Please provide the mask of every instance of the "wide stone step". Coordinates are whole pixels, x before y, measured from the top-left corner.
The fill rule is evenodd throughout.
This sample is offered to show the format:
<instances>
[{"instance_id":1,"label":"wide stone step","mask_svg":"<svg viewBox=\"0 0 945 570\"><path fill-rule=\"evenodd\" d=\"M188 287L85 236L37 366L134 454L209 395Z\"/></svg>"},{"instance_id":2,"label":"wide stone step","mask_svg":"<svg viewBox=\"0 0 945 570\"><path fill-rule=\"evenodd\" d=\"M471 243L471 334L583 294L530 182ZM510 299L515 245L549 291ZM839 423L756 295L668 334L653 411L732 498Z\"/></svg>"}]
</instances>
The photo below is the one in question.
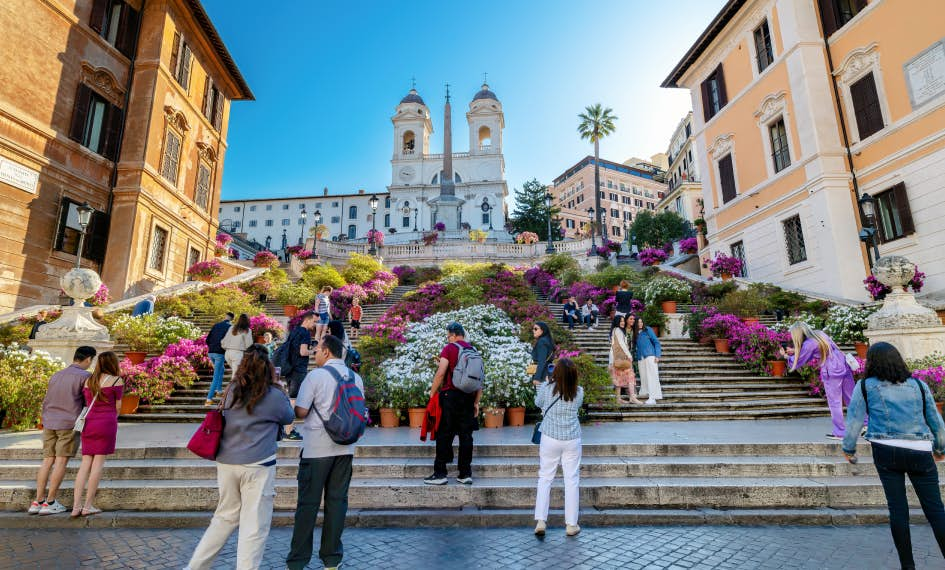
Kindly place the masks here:
<instances>
[{"instance_id":1,"label":"wide stone step","mask_svg":"<svg viewBox=\"0 0 945 570\"><path fill-rule=\"evenodd\" d=\"M802 390L805 394L809 393L806 384L798 382L792 383L766 382L749 382L739 383L735 382L715 383L700 383L692 381L667 380L661 377L661 386L665 392L669 390L675 391L682 390L697 392L747 392L756 391L781 392Z\"/></svg>"},{"instance_id":2,"label":"wide stone step","mask_svg":"<svg viewBox=\"0 0 945 570\"><path fill-rule=\"evenodd\" d=\"M664 398L660 403L705 403L722 401L763 400L779 400L787 398L809 399L809 392L805 390L777 391L714 392L703 392L687 389L672 390L664 389Z\"/></svg>"},{"instance_id":3,"label":"wide stone step","mask_svg":"<svg viewBox=\"0 0 945 570\"><path fill-rule=\"evenodd\" d=\"M653 406L613 409L591 409L588 413L589 419L596 421L711 421L738 420L785 419L796 418L829 416L829 410L824 406L815 406L776 407L769 409L748 409L724 411L718 410L693 410L688 406L683 410L657 409Z\"/></svg>"}]
</instances>

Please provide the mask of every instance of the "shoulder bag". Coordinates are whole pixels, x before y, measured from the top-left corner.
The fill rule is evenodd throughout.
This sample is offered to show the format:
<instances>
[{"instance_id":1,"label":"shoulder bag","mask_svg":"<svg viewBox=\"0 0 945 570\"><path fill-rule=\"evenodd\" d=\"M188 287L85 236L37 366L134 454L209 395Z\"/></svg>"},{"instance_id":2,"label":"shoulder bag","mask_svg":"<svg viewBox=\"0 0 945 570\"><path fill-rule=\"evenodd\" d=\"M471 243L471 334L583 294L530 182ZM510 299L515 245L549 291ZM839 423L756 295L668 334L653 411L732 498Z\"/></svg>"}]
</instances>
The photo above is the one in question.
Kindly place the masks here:
<instances>
[{"instance_id":1,"label":"shoulder bag","mask_svg":"<svg viewBox=\"0 0 945 570\"><path fill-rule=\"evenodd\" d=\"M187 448L199 457L213 461L217 456L225 422L222 409L229 392L229 384L217 407L209 411L200 425L187 444Z\"/></svg>"},{"instance_id":2,"label":"shoulder bag","mask_svg":"<svg viewBox=\"0 0 945 570\"><path fill-rule=\"evenodd\" d=\"M624 371L632 368L632 362L630 356L623 349L623 347L619 341L612 334L611 339L614 358L613 359L613 365L614 369Z\"/></svg>"},{"instance_id":3,"label":"shoulder bag","mask_svg":"<svg viewBox=\"0 0 945 570\"><path fill-rule=\"evenodd\" d=\"M89 412L94 405L95 400L94 398L89 406L84 406L81 411L75 422L73 427L73 431L80 433L82 433L84 429L86 421L86 418Z\"/></svg>"},{"instance_id":4,"label":"shoulder bag","mask_svg":"<svg viewBox=\"0 0 945 570\"><path fill-rule=\"evenodd\" d=\"M540 419L536 422L531 439L532 443L537 445L540 444L541 438L541 433L540 428L544 417L551 408L559 401L561 397L560 395L542 412L542 419Z\"/></svg>"}]
</instances>

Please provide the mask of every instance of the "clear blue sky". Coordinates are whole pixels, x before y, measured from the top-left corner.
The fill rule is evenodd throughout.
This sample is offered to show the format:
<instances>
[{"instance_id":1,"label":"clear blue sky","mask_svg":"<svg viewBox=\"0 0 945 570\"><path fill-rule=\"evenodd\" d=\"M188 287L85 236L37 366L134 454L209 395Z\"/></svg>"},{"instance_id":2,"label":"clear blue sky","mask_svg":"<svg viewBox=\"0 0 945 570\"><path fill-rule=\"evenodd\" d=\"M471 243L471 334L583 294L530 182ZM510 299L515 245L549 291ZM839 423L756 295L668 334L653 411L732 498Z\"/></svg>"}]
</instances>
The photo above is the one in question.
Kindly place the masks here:
<instances>
[{"instance_id":1,"label":"clear blue sky","mask_svg":"<svg viewBox=\"0 0 945 570\"><path fill-rule=\"evenodd\" d=\"M454 151L467 151L466 107L481 83L484 71L505 112L504 152L510 191L534 176L546 184L593 149L577 136L577 114L596 101L613 108L618 118L616 134L602 142L601 157L619 161L665 151L676 123L690 109L689 91L660 89L659 84L724 4L723 0L494 1L458 2L362 0L266 2L264 11L248 0L202 0L206 8L255 95L257 101L233 103L222 191L224 200L315 194L327 185L330 193L348 193L360 188L381 193L390 182L393 111L416 77L418 91L431 109L435 132L431 152L442 151L444 83L449 82L453 93Z\"/></svg>"}]
</instances>

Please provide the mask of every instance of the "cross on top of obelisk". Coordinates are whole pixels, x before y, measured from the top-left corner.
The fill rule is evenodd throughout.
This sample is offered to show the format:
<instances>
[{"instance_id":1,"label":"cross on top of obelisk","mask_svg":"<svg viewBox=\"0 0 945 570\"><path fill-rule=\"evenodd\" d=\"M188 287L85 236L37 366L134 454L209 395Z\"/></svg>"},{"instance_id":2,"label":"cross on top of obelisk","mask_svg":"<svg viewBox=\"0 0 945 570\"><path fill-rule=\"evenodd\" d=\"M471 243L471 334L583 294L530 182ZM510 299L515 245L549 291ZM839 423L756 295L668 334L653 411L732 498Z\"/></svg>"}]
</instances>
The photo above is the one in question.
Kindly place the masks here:
<instances>
[{"instance_id":1,"label":"cross on top of obelisk","mask_svg":"<svg viewBox=\"0 0 945 570\"><path fill-rule=\"evenodd\" d=\"M447 83L445 84L446 88L446 102L448 103L450 100L450 94L449 87L450 87L449 83Z\"/></svg>"},{"instance_id":2,"label":"cross on top of obelisk","mask_svg":"<svg viewBox=\"0 0 945 570\"><path fill-rule=\"evenodd\" d=\"M486 84L487 84L487 72L483 72L483 83Z\"/></svg>"}]
</instances>

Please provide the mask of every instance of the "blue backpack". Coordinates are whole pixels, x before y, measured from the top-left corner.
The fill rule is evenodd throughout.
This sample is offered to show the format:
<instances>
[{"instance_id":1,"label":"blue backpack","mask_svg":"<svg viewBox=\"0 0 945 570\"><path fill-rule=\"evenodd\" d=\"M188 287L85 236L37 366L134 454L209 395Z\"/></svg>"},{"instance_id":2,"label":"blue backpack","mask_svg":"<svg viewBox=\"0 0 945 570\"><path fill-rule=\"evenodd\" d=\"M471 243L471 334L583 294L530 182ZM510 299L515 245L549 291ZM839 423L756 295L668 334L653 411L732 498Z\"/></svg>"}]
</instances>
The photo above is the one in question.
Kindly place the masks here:
<instances>
[{"instance_id":1,"label":"blue backpack","mask_svg":"<svg viewBox=\"0 0 945 570\"><path fill-rule=\"evenodd\" d=\"M368 412L363 394L354 381L353 373L349 370L346 378L342 379L340 373L330 366L322 367L336 379L336 388L328 418L323 418L316 408L314 400L311 407L322 421L326 431L331 439L339 445L349 445L357 442L364 433L368 420Z\"/></svg>"}]
</instances>

